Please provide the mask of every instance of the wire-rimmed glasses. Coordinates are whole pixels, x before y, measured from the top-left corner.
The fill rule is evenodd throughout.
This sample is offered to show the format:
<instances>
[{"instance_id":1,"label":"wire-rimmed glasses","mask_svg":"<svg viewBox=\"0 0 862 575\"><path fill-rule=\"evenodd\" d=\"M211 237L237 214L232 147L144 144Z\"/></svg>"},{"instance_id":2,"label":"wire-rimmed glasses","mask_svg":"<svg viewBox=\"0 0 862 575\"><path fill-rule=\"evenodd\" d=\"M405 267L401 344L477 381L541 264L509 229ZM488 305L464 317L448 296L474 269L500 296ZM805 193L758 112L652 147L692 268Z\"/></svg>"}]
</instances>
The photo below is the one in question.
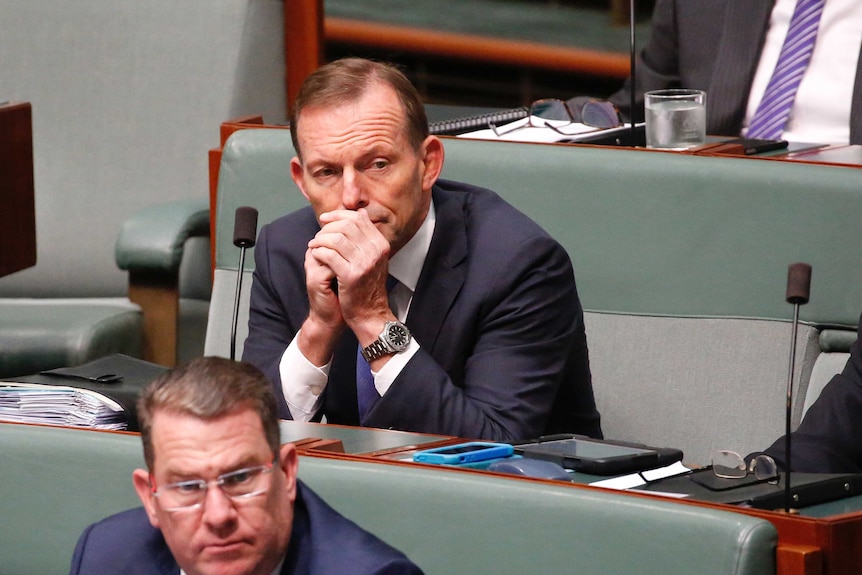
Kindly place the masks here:
<instances>
[{"instance_id":1,"label":"wire-rimmed glasses","mask_svg":"<svg viewBox=\"0 0 862 575\"><path fill-rule=\"evenodd\" d=\"M747 464L742 456L734 451L726 450L718 450L713 453L711 458L712 470L717 477L731 479L741 479L751 474L759 480L777 484L779 479L778 466L772 457L762 454L755 457Z\"/></svg>"},{"instance_id":2,"label":"wire-rimmed glasses","mask_svg":"<svg viewBox=\"0 0 862 575\"><path fill-rule=\"evenodd\" d=\"M220 475L216 479L208 481L201 479L186 480L156 487L154 478L150 477L153 485L153 493L158 499L163 509L169 512L192 510L200 508L205 500L207 492L211 484L215 485L229 498L234 501L246 500L265 493L269 488L271 483L269 477L278 458L271 462L263 465L244 468Z\"/></svg>"},{"instance_id":3,"label":"wire-rimmed glasses","mask_svg":"<svg viewBox=\"0 0 862 575\"><path fill-rule=\"evenodd\" d=\"M564 130L566 126L577 123L600 129L605 129L622 126L616 107L610 102L598 100L591 100L585 103L579 116L571 109L567 102L557 99L549 98L535 101L530 105L526 123L516 122L507 127L499 127L490 122L489 127L498 137L526 127L549 128L560 134L569 136L576 135L580 131L568 132Z\"/></svg>"}]
</instances>

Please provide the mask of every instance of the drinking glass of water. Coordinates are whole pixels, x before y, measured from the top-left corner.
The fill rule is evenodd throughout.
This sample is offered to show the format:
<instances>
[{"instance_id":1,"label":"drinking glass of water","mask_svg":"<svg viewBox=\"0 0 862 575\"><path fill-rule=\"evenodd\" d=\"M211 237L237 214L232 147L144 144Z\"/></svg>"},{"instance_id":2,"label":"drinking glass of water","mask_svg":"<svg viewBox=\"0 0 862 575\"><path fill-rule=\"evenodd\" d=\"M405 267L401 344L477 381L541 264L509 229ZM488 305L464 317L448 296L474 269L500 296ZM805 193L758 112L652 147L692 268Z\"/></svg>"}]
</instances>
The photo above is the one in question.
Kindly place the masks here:
<instances>
[{"instance_id":1,"label":"drinking glass of water","mask_svg":"<svg viewBox=\"0 0 862 575\"><path fill-rule=\"evenodd\" d=\"M703 90L683 89L667 89L647 92L645 96L645 117L646 143L648 148L675 150L683 150L705 143L706 106L706 94Z\"/></svg>"}]
</instances>

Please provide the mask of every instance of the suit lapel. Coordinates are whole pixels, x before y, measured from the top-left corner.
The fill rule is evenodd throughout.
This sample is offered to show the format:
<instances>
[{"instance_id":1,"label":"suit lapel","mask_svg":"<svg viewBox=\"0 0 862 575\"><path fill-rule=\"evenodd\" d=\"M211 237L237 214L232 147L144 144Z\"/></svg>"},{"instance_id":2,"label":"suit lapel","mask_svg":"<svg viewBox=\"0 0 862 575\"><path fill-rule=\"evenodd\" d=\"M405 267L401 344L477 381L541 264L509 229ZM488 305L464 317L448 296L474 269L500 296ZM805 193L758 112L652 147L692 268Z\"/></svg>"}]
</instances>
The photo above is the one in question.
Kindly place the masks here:
<instances>
[{"instance_id":1,"label":"suit lapel","mask_svg":"<svg viewBox=\"0 0 862 575\"><path fill-rule=\"evenodd\" d=\"M466 272L465 261L468 253L467 242L465 208L464 203L469 195L462 193L445 191L435 186L433 194L436 214L436 224L431 244L411 304L407 320L407 324L419 344L429 352L433 350L445 319L464 283Z\"/></svg>"},{"instance_id":2,"label":"suit lapel","mask_svg":"<svg viewBox=\"0 0 862 575\"><path fill-rule=\"evenodd\" d=\"M738 132L742 126L752 81L758 64L771 14L775 0L728 0L720 45L711 84L707 93L707 105L708 123L711 131L721 134ZM757 44L751 44L751 38L757 38Z\"/></svg>"},{"instance_id":3,"label":"suit lapel","mask_svg":"<svg viewBox=\"0 0 862 575\"><path fill-rule=\"evenodd\" d=\"M851 104L850 133L850 143L862 144L862 46L860 46L860 51L859 58L857 62L857 70Z\"/></svg>"}]
</instances>

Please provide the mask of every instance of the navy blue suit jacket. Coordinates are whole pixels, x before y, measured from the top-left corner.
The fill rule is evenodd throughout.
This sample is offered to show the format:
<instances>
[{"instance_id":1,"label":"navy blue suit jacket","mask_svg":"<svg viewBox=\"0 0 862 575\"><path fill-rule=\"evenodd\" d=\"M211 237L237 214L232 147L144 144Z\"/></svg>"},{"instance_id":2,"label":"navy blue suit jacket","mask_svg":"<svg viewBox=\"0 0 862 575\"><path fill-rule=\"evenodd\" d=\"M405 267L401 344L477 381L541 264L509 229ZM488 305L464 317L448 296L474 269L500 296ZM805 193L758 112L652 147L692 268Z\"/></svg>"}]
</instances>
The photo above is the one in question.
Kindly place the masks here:
<instances>
[{"instance_id":1,"label":"navy blue suit jacket","mask_svg":"<svg viewBox=\"0 0 862 575\"><path fill-rule=\"evenodd\" d=\"M649 42L641 52L637 61L636 120L643 121L643 95L646 91L669 88L688 88L705 90L707 94L707 134L738 136L741 132L751 87L766 37L774 0L657 0L653 15ZM862 144L862 46L847 46L848 50L860 51L851 106L850 144ZM624 88L610 97L626 119L631 117L631 84L628 80ZM575 109L583 105L583 96L573 101Z\"/></svg>"},{"instance_id":2,"label":"navy blue suit jacket","mask_svg":"<svg viewBox=\"0 0 862 575\"><path fill-rule=\"evenodd\" d=\"M342 575L348 573L360 575L421 575L421 570L401 553L339 514L300 481L298 489L292 534L281 575ZM179 568L160 531L151 525L144 509L139 507L109 517L88 527L79 539L74 554L70 571L70 575L178 575Z\"/></svg>"},{"instance_id":3,"label":"navy blue suit jacket","mask_svg":"<svg viewBox=\"0 0 862 575\"><path fill-rule=\"evenodd\" d=\"M367 426L503 441L533 438L545 433L570 432L602 437L592 390L582 310L577 293L571 262L565 250L540 227L489 190L440 179L432 191L437 221L430 248L416 288L406 322L421 347L366 418ZM281 390L278 366L280 358L309 313L303 264L308 242L320 228L310 207L283 217L262 228L255 251L256 268L251 295L249 334L242 358L263 370L274 383L282 417L291 418ZM329 423L359 425L355 378L356 337L348 329L334 355L321 413Z\"/></svg>"},{"instance_id":4,"label":"navy blue suit jacket","mask_svg":"<svg viewBox=\"0 0 862 575\"><path fill-rule=\"evenodd\" d=\"M794 471L829 473L862 472L862 340L862 317L860 317L859 338L851 348L850 357L843 371L832 378L806 413L798 429L791 434L791 466ZM765 451L784 469L786 460L785 440L783 436Z\"/></svg>"}]
</instances>

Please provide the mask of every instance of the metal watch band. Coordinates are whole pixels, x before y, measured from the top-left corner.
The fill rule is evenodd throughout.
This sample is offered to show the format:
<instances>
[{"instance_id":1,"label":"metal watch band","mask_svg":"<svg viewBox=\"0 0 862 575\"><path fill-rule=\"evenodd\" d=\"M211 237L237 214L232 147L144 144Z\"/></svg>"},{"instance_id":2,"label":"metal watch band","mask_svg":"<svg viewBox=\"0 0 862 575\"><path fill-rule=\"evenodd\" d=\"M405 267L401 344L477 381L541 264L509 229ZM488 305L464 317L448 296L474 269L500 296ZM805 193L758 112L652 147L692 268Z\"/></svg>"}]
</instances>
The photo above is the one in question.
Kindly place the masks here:
<instances>
[{"instance_id":1,"label":"metal watch band","mask_svg":"<svg viewBox=\"0 0 862 575\"><path fill-rule=\"evenodd\" d=\"M389 349L385 342L379 338L361 350L361 352L364 358L368 363L385 355L394 351L394 350Z\"/></svg>"}]
</instances>

